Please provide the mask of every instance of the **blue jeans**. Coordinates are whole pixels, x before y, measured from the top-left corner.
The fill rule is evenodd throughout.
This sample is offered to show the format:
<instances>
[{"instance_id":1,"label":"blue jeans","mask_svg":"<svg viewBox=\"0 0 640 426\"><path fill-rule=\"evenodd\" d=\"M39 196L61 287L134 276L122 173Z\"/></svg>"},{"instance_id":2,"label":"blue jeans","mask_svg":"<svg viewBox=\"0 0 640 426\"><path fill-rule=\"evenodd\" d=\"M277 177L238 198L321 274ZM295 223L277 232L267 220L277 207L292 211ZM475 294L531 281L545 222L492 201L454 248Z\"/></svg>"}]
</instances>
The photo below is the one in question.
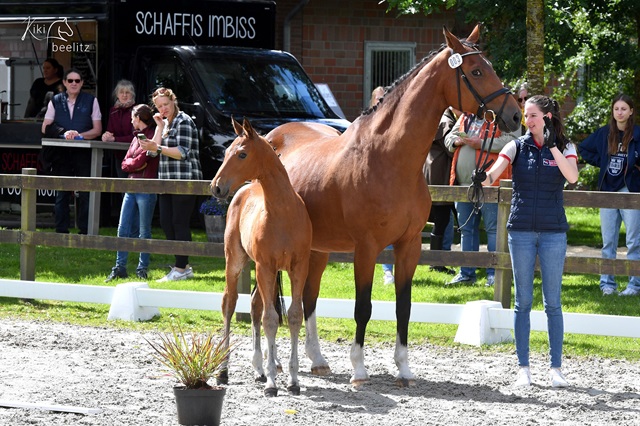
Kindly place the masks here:
<instances>
[{"instance_id":1,"label":"blue jeans","mask_svg":"<svg viewBox=\"0 0 640 426\"><path fill-rule=\"evenodd\" d=\"M465 202L456 202L456 207L458 215L458 220L461 233L461 247L462 251L479 251L480 241L480 215L482 217L487 235L487 248L489 252L494 252L496 248L497 217L498 207L497 203L485 203L480 210L480 214L473 214L473 203ZM461 267L460 273L471 278L476 278L476 267ZM495 271L494 268L487 268L487 276L494 275Z\"/></svg>"},{"instance_id":2,"label":"blue jeans","mask_svg":"<svg viewBox=\"0 0 640 426\"><path fill-rule=\"evenodd\" d=\"M624 222L626 230L627 259L632 260L640 260L640 210L632 209L616 209L600 208L601 231L603 242L602 257L608 259L616 259L617 251L621 223ZM600 281L600 288L608 287L617 288L617 284L613 275L608 275L602 274ZM640 276L629 276L628 288L631 288L640 291ZM629 192L626 187L618 192Z\"/></svg>"},{"instance_id":3,"label":"blue jeans","mask_svg":"<svg viewBox=\"0 0 640 426\"><path fill-rule=\"evenodd\" d=\"M123 197L117 234L119 237L142 238L147 239L151 238L152 232L152 222L157 196L156 194L136 193L126 193ZM150 253L140 253L137 270L147 270L150 262ZM128 257L128 252L118 250L116 260L116 266L126 269ZM136 229L139 229L139 235L135 235Z\"/></svg>"},{"instance_id":4,"label":"blue jeans","mask_svg":"<svg viewBox=\"0 0 640 426\"><path fill-rule=\"evenodd\" d=\"M566 233L543 233L516 231L509 231L508 236L508 243L511 256L515 287L514 324L514 330L518 362L520 366L529 366L530 313L533 302L533 286L536 257L539 258L542 282L543 305L547 318L551 368L560 368L562 361L563 336L564 332L561 299L561 293L563 270L566 253L567 239Z\"/></svg>"},{"instance_id":5,"label":"blue jeans","mask_svg":"<svg viewBox=\"0 0 640 426\"><path fill-rule=\"evenodd\" d=\"M382 264L383 273L388 271L392 273L393 273L393 264ZM393 245L389 245L384 249L387 250L391 250L393 249Z\"/></svg>"}]
</instances>

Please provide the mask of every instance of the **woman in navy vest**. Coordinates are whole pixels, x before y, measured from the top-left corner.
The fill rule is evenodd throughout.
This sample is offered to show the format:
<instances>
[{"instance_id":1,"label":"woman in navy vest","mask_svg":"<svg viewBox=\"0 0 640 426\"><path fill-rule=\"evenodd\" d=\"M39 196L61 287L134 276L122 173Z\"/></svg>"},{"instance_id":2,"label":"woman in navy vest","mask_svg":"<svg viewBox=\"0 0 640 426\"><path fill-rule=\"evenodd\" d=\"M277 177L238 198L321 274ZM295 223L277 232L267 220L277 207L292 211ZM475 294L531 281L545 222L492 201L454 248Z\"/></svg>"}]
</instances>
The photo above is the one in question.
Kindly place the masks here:
<instances>
[{"instance_id":1,"label":"woman in navy vest","mask_svg":"<svg viewBox=\"0 0 640 426\"><path fill-rule=\"evenodd\" d=\"M64 75L63 81L66 91L55 95L49 103L42 126L42 132L47 137L60 137L68 140L89 139L96 139L102 133L101 112L96 98L92 95L82 92L83 80L81 72L74 68L70 68ZM91 151L87 148L57 148L58 154L50 167L55 176L75 176L90 177ZM56 233L69 233L70 221L70 211L69 206L72 191L57 191L55 205L55 219ZM80 234L86 234L88 227L89 192L80 192L79 197L78 225Z\"/></svg>"},{"instance_id":2,"label":"woman in navy vest","mask_svg":"<svg viewBox=\"0 0 640 426\"><path fill-rule=\"evenodd\" d=\"M578 152L587 163L600 168L598 180L598 190L616 192L640 192L640 126L635 124L635 113L633 100L627 95L619 94L612 100L609 124L599 129L578 145ZM626 232L627 259L640 260L640 209L600 208L601 232L603 241L602 258L616 259L621 223L624 221ZM600 279L600 288L604 296L615 294L617 290L615 275L603 274ZM631 296L640 295L640 275L630 276L625 291L620 292L618 296Z\"/></svg>"},{"instance_id":3,"label":"woman in navy vest","mask_svg":"<svg viewBox=\"0 0 640 426\"><path fill-rule=\"evenodd\" d=\"M512 165L513 188L510 215L507 223L508 239L515 285L514 328L516 351L520 368L515 386L527 386L531 384L529 364L530 314L532 305L535 262L538 257L540 264L544 310L547 316L550 353L550 374L552 387L565 387L569 385L561 372L563 337L564 332L561 299L561 287L567 240L566 233L569 227L567 222L563 204L563 191L565 180L575 184L578 178L576 147L565 136L557 102L545 96L529 97L525 104L525 123L528 129L525 135L507 144L502 150L496 162L486 173L474 173L473 183L492 184L508 165Z\"/></svg>"}]
</instances>

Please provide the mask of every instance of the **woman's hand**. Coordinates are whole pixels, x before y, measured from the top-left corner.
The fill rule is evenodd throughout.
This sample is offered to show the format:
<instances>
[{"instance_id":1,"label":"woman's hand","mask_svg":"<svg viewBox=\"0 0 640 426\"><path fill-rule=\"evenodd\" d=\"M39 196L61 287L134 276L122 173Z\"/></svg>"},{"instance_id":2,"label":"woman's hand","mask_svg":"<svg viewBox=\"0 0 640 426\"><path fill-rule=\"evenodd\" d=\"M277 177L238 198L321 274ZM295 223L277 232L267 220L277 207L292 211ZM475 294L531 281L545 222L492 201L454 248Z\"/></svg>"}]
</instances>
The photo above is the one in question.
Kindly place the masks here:
<instances>
[{"instance_id":1,"label":"woman's hand","mask_svg":"<svg viewBox=\"0 0 640 426\"><path fill-rule=\"evenodd\" d=\"M164 123L162 115L159 113L155 113L153 116L153 118L158 128L164 128Z\"/></svg>"},{"instance_id":2,"label":"woman's hand","mask_svg":"<svg viewBox=\"0 0 640 426\"><path fill-rule=\"evenodd\" d=\"M153 140L145 139L143 140L139 139L139 143L143 150L150 151L150 152L154 153L158 150L158 146Z\"/></svg>"},{"instance_id":3,"label":"woman's hand","mask_svg":"<svg viewBox=\"0 0 640 426\"><path fill-rule=\"evenodd\" d=\"M115 138L112 132L106 131L102 136L102 141L107 142L111 142L115 141Z\"/></svg>"}]
</instances>

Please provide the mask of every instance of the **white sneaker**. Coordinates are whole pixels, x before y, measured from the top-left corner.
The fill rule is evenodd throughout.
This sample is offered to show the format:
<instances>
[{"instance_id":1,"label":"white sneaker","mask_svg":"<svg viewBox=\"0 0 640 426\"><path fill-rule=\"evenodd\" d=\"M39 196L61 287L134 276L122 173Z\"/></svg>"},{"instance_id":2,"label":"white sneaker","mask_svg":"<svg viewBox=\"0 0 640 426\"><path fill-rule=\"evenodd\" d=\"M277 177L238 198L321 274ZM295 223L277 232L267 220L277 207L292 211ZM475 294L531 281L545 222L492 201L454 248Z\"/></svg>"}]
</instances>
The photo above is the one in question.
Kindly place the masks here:
<instances>
[{"instance_id":1,"label":"white sneaker","mask_svg":"<svg viewBox=\"0 0 640 426\"><path fill-rule=\"evenodd\" d=\"M384 274L384 283L385 285L394 284L395 280L394 279L393 273L390 271L385 271Z\"/></svg>"},{"instance_id":2,"label":"white sneaker","mask_svg":"<svg viewBox=\"0 0 640 426\"><path fill-rule=\"evenodd\" d=\"M550 370L551 382L551 386L554 388L564 388L569 386L569 384L559 368L551 368Z\"/></svg>"},{"instance_id":3,"label":"white sneaker","mask_svg":"<svg viewBox=\"0 0 640 426\"><path fill-rule=\"evenodd\" d=\"M603 296L612 295L616 293L616 289L613 287L609 286L605 286L602 290Z\"/></svg>"},{"instance_id":4,"label":"white sneaker","mask_svg":"<svg viewBox=\"0 0 640 426\"><path fill-rule=\"evenodd\" d=\"M530 386L531 384L531 379L530 368L528 367L520 367L518 374L517 379L513 386L517 387Z\"/></svg>"},{"instance_id":5,"label":"white sneaker","mask_svg":"<svg viewBox=\"0 0 640 426\"><path fill-rule=\"evenodd\" d=\"M633 296L640 295L640 291L637 290L629 287L628 286L625 290L619 293L619 296Z\"/></svg>"},{"instance_id":6,"label":"white sneaker","mask_svg":"<svg viewBox=\"0 0 640 426\"><path fill-rule=\"evenodd\" d=\"M162 278L155 282L162 282L182 280L188 279L194 277L193 271L191 267L186 268L183 272L178 271L175 267L172 267L170 272Z\"/></svg>"}]
</instances>

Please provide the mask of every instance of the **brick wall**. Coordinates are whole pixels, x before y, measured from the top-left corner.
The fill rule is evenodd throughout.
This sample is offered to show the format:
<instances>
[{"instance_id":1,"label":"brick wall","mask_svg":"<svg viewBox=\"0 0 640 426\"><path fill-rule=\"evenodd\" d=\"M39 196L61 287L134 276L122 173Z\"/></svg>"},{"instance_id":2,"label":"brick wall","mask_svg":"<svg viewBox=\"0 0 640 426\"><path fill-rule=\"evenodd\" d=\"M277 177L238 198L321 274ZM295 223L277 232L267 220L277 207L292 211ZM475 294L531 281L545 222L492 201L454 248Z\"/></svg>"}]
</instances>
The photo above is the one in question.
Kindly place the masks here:
<instances>
[{"instance_id":1,"label":"brick wall","mask_svg":"<svg viewBox=\"0 0 640 426\"><path fill-rule=\"evenodd\" d=\"M386 14L386 3L378 4L378 0L310 0L291 22L291 46L290 51L301 63L314 82L328 84L346 116L348 120L353 120L361 113L363 106L363 97L370 94L363 94L364 48L364 41L403 42L416 42L416 62L421 59L444 42L442 30L444 24L458 36L468 36L468 27L464 27L465 34L457 34L454 13L446 13L427 16L421 15L397 17L395 13ZM283 30L285 17L300 1L285 0L277 2L278 31L276 41L277 47L281 49L283 45Z\"/></svg>"}]
</instances>

